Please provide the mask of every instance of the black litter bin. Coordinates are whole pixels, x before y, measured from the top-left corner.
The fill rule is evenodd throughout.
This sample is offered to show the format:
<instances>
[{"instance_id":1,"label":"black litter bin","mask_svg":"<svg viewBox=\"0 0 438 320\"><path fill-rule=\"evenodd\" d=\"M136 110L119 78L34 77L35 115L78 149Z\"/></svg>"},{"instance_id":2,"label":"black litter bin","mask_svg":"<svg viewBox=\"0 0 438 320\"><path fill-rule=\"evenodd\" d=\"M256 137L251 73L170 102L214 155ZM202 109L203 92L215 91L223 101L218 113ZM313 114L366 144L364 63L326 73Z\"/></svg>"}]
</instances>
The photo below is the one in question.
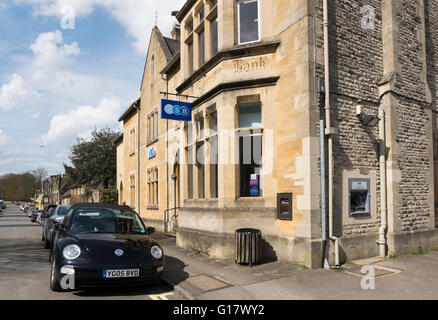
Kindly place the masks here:
<instances>
[{"instance_id":1,"label":"black litter bin","mask_svg":"<svg viewBox=\"0 0 438 320\"><path fill-rule=\"evenodd\" d=\"M250 229L246 228L244 229L239 229L235 231L235 262L238 264L243 264L251 266L261 263L261 231L256 229Z\"/></svg>"}]
</instances>

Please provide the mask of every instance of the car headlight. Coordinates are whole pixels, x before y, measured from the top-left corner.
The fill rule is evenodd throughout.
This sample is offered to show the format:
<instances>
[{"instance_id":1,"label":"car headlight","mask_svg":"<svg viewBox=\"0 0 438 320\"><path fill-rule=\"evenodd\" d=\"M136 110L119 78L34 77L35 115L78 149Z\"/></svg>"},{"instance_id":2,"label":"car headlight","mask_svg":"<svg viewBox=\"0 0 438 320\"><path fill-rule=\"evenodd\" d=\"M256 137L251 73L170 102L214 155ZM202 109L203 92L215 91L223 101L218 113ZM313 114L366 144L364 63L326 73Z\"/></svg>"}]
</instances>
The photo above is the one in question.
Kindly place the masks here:
<instances>
[{"instance_id":1,"label":"car headlight","mask_svg":"<svg viewBox=\"0 0 438 320\"><path fill-rule=\"evenodd\" d=\"M153 246L151 249L151 253L154 258L159 259L162 257L163 253L160 247L157 246Z\"/></svg>"},{"instance_id":2,"label":"car headlight","mask_svg":"<svg viewBox=\"0 0 438 320\"><path fill-rule=\"evenodd\" d=\"M77 259L80 255L81 254L81 250L79 246L74 244L70 245L68 245L64 248L63 253L63 255L66 259L71 260Z\"/></svg>"}]
</instances>

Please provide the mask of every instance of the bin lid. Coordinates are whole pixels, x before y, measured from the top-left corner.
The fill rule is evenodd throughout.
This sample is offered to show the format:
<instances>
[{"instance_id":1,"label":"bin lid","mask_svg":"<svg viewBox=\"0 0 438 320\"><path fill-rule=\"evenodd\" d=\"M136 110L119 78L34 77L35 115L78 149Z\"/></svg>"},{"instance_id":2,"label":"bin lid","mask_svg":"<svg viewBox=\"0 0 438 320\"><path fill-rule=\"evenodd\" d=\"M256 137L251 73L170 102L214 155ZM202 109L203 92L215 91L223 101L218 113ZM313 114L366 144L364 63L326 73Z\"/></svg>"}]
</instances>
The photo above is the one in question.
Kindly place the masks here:
<instances>
[{"instance_id":1,"label":"bin lid","mask_svg":"<svg viewBox=\"0 0 438 320\"><path fill-rule=\"evenodd\" d=\"M242 229L238 229L237 228L236 233L261 233L261 231L257 229L247 228L240 228Z\"/></svg>"}]
</instances>

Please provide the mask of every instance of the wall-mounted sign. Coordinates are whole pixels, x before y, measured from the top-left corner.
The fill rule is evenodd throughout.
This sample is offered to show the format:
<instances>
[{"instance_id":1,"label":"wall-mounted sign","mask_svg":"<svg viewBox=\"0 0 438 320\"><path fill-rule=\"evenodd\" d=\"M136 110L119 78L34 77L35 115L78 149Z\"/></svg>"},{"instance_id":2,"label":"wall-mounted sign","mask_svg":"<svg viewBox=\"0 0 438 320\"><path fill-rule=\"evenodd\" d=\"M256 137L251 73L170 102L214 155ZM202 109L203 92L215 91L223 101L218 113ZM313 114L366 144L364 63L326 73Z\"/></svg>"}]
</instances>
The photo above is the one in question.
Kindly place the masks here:
<instances>
[{"instance_id":1,"label":"wall-mounted sign","mask_svg":"<svg viewBox=\"0 0 438 320\"><path fill-rule=\"evenodd\" d=\"M152 148L148 149L147 154L148 159L151 159L155 157L156 155L156 150L153 146Z\"/></svg>"},{"instance_id":2,"label":"wall-mounted sign","mask_svg":"<svg viewBox=\"0 0 438 320\"><path fill-rule=\"evenodd\" d=\"M192 104L183 102L161 99L161 118L166 119L182 121L192 121Z\"/></svg>"}]
</instances>

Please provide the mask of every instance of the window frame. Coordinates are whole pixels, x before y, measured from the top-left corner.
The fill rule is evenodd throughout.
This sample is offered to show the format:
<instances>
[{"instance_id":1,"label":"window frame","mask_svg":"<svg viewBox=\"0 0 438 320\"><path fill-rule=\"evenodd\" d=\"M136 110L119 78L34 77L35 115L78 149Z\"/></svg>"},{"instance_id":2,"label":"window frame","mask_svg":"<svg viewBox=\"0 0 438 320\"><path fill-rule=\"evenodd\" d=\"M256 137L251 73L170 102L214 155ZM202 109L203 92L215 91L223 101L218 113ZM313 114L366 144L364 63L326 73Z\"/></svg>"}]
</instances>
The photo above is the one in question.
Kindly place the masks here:
<instances>
[{"instance_id":1,"label":"window frame","mask_svg":"<svg viewBox=\"0 0 438 320\"><path fill-rule=\"evenodd\" d=\"M259 0L237 0L237 29L238 41L238 45L259 42L261 39L261 25L260 8L260 4ZM240 3L248 3L251 2L257 2L257 13L258 33L258 39L256 40L245 42L241 42L240 17Z\"/></svg>"},{"instance_id":2,"label":"window frame","mask_svg":"<svg viewBox=\"0 0 438 320\"><path fill-rule=\"evenodd\" d=\"M238 198L260 198L264 197L264 187L263 166L264 168L263 157L265 144L264 143L264 135L263 110L263 105L262 101L258 100L254 100L254 101L238 103L236 107L237 117L237 127L238 127L235 131L236 133L237 145L239 149L238 156L239 183ZM255 164L251 163L252 166L260 168L259 181L259 187L258 185L259 192L258 196L245 195L246 192L242 192L243 183L242 180L242 166L249 165L244 163L241 154L241 137L250 135L251 139L251 158L253 161L254 154L253 147L254 149L253 141L254 137L259 136L261 137L261 164ZM241 127L240 112L241 108L249 107L259 105L260 107L260 125L248 127Z\"/></svg>"}]
</instances>

